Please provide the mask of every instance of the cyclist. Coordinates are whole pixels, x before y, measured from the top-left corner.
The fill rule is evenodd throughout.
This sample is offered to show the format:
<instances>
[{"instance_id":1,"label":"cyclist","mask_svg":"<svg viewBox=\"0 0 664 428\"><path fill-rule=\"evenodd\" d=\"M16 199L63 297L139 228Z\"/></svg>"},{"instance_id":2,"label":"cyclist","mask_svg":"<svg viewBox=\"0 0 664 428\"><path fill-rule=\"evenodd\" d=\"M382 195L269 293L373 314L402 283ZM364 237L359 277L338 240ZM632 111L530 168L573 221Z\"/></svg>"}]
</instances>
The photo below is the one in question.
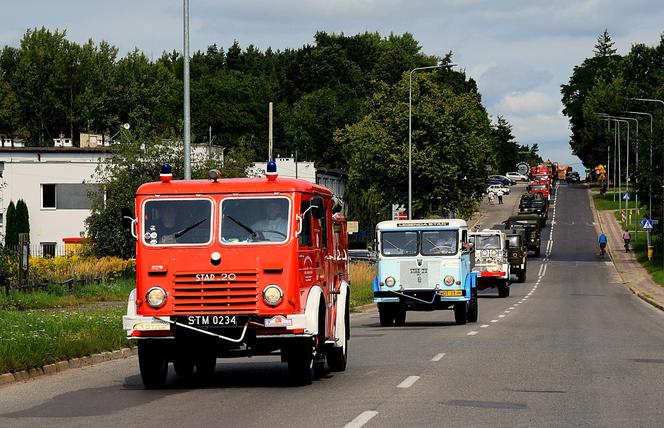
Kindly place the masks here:
<instances>
[{"instance_id":1,"label":"cyclist","mask_svg":"<svg viewBox=\"0 0 664 428\"><path fill-rule=\"evenodd\" d=\"M605 255L605 250L607 243L607 238L605 234L603 232L599 237L599 243L600 251L600 255L603 256Z\"/></svg>"}]
</instances>

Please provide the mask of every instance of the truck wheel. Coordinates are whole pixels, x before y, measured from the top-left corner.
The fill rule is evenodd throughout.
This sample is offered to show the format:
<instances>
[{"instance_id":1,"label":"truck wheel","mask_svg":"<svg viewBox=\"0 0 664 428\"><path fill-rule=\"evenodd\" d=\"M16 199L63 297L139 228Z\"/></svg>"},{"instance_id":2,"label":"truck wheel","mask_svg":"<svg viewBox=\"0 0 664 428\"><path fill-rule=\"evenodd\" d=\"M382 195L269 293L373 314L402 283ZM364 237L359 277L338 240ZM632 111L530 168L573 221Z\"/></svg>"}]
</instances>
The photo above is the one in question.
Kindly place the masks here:
<instances>
[{"instance_id":1,"label":"truck wheel","mask_svg":"<svg viewBox=\"0 0 664 428\"><path fill-rule=\"evenodd\" d=\"M518 275L517 273L517 278L519 283L524 283L526 280L526 269L519 271Z\"/></svg>"},{"instance_id":2,"label":"truck wheel","mask_svg":"<svg viewBox=\"0 0 664 428\"><path fill-rule=\"evenodd\" d=\"M534 251L534 255L537 257L541 256L540 255L540 247L539 247Z\"/></svg>"},{"instance_id":3,"label":"truck wheel","mask_svg":"<svg viewBox=\"0 0 664 428\"><path fill-rule=\"evenodd\" d=\"M394 311L394 324L397 326L402 326L405 324L406 316L406 310L404 309L398 309Z\"/></svg>"},{"instance_id":4,"label":"truck wheel","mask_svg":"<svg viewBox=\"0 0 664 428\"><path fill-rule=\"evenodd\" d=\"M497 286L498 291L498 295L500 298L504 298L509 296L509 287L506 283L502 283Z\"/></svg>"},{"instance_id":5,"label":"truck wheel","mask_svg":"<svg viewBox=\"0 0 664 428\"><path fill-rule=\"evenodd\" d=\"M454 304L454 310L455 320L457 325L465 325L468 320L468 311L466 302L460 302Z\"/></svg>"},{"instance_id":6,"label":"truck wheel","mask_svg":"<svg viewBox=\"0 0 664 428\"><path fill-rule=\"evenodd\" d=\"M471 299L469 303L468 314L467 316L468 322L477 322L478 318L478 304L477 291L475 290L471 290Z\"/></svg>"},{"instance_id":7,"label":"truck wheel","mask_svg":"<svg viewBox=\"0 0 664 428\"><path fill-rule=\"evenodd\" d=\"M330 347L327 351L327 363L331 371L338 372L345 371L347 365L348 343L350 332L349 300L347 296L346 308L344 316L345 336L344 344L340 347Z\"/></svg>"},{"instance_id":8,"label":"truck wheel","mask_svg":"<svg viewBox=\"0 0 664 428\"><path fill-rule=\"evenodd\" d=\"M310 385L312 382L314 371L313 348L313 341L309 338L295 340L288 348L288 366L289 376L292 384L299 386Z\"/></svg>"},{"instance_id":9,"label":"truck wheel","mask_svg":"<svg viewBox=\"0 0 664 428\"><path fill-rule=\"evenodd\" d=\"M167 378L168 368L168 362L163 348L153 341L144 339L138 342L138 356L140 373L145 389L158 389L163 387Z\"/></svg>"},{"instance_id":10,"label":"truck wheel","mask_svg":"<svg viewBox=\"0 0 664 428\"><path fill-rule=\"evenodd\" d=\"M381 305L380 305L378 309L379 311L379 315L380 325L383 327L389 327L393 325L394 319L393 311L388 307Z\"/></svg>"}]
</instances>

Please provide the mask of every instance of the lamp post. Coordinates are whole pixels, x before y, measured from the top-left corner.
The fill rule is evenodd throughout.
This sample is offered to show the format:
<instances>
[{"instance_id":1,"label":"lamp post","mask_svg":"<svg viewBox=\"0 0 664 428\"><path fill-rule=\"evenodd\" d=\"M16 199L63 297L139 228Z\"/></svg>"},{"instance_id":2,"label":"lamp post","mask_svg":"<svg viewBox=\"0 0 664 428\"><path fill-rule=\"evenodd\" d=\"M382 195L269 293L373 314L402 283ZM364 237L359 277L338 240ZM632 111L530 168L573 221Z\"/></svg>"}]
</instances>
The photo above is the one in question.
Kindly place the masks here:
<instances>
[{"instance_id":1,"label":"lamp post","mask_svg":"<svg viewBox=\"0 0 664 428\"><path fill-rule=\"evenodd\" d=\"M630 128L630 124L629 120L620 118L603 113L595 113L595 115L599 116L604 118L601 120L607 120L611 121L616 122L617 126L618 134L618 138L617 147L618 149L616 154L618 159L618 183L619 205L619 210L623 209L622 208L621 196L622 190L621 167L621 160L620 129L620 123L623 122L627 124L627 166L626 175L629 176L629 148ZM629 180L627 185L629 189ZM615 188L615 180L614 182L614 190ZM633 120L633 118L629 118Z\"/></svg>"},{"instance_id":2,"label":"lamp post","mask_svg":"<svg viewBox=\"0 0 664 428\"><path fill-rule=\"evenodd\" d=\"M648 116L650 121L649 148L649 166L650 170L649 179L649 190L648 215L648 219L652 219L652 144L653 122L653 118L652 114L644 112L636 111L627 111L624 113L644 116ZM651 230L647 228L647 248L651 248ZM637 157L638 155L638 139L637 141ZM651 256L649 252L648 253L649 260Z\"/></svg>"},{"instance_id":3,"label":"lamp post","mask_svg":"<svg viewBox=\"0 0 664 428\"><path fill-rule=\"evenodd\" d=\"M638 147L639 129L639 124L638 119L629 117L617 116L611 116L617 119L626 120L631 120L635 121L636 125L636 129L635 134L636 138L635 157L635 165L636 170L635 179L634 191L635 199L635 211L634 230L635 236L638 236L638 212L639 208L638 203L638 194L636 190L638 183L638 157L639 151ZM627 170L626 174L627 186L627 191L629 191L630 182L629 171L629 151L630 147L629 142L629 125L628 128L627 156ZM629 200L626 201L627 207L627 211L629 214Z\"/></svg>"},{"instance_id":4,"label":"lamp post","mask_svg":"<svg viewBox=\"0 0 664 428\"><path fill-rule=\"evenodd\" d=\"M417 67L409 71L409 118L408 141L408 213L409 220L412 219L412 76L415 71L427 70L437 68L452 67L457 65L455 64L441 64L433 66Z\"/></svg>"},{"instance_id":5,"label":"lamp post","mask_svg":"<svg viewBox=\"0 0 664 428\"><path fill-rule=\"evenodd\" d=\"M128 123L124 123L118 131L109 138L109 143L111 143L112 145L113 140L123 129L125 130L129 130L130 128L130 124Z\"/></svg>"},{"instance_id":6,"label":"lamp post","mask_svg":"<svg viewBox=\"0 0 664 428\"><path fill-rule=\"evenodd\" d=\"M190 143L190 84L189 61L189 0L183 0L183 8L184 32L183 61L183 75L184 87L183 91L184 117L184 134L183 138L184 152L184 179L191 179Z\"/></svg>"}]
</instances>

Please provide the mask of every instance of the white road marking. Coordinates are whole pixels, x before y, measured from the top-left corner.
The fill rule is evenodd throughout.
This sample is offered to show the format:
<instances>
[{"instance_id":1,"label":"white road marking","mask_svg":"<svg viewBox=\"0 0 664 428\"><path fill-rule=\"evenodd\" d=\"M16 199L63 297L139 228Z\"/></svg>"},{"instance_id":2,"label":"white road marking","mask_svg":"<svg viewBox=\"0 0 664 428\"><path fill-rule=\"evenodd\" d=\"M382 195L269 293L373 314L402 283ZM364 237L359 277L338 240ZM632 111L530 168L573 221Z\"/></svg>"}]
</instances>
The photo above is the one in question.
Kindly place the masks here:
<instances>
[{"instance_id":1,"label":"white road marking","mask_svg":"<svg viewBox=\"0 0 664 428\"><path fill-rule=\"evenodd\" d=\"M408 388L412 386L418 379L419 381L420 376L409 376L400 383L397 387L398 388Z\"/></svg>"},{"instance_id":2,"label":"white road marking","mask_svg":"<svg viewBox=\"0 0 664 428\"><path fill-rule=\"evenodd\" d=\"M440 353L436 355L430 360L436 362L441 360L445 355L445 353Z\"/></svg>"},{"instance_id":3,"label":"white road marking","mask_svg":"<svg viewBox=\"0 0 664 428\"><path fill-rule=\"evenodd\" d=\"M543 267L544 269L544 264L541 264L538 272L538 276L540 276L541 278Z\"/></svg>"},{"instance_id":4,"label":"white road marking","mask_svg":"<svg viewBox=\"0 0 664 428\"><path fill-rule=\"evenodd\" d=\"M507 315L502 314L497 316L500 318L503 318Z\"/></svg>"},{"instance_id":5,"label":"white road marking","mask_svg":"<svg viewBox=\"0 0 664 428\"><path fill-rule=\"evenodd\" d=\"M478 331L471 331L467 333L467 335L472 336L478 334Z\"/></svg>"},{"instance_id":6,"label":"white road marking","mask_svg":"<svg viewBox=\"0 0 664 428\"><path fill-rule=\"evenodd\" d=\"M614 264L610 261L605 261L605 263L604 261L605 265L610 265Z\"/></svg>"},{"instance_id":7,"label":"white road marking","mask_svg":"<svg viewBox=\"0 0 664 428\"><path fill-rule=\"evenodd\" d=\"M358 416L350 422L346 424L344 428L359 428L366 424L370 420L379 413L375 411L365 411Z\"/></svg>"},{"instance_id":8,"label":"white road marking","mask_svg":"<svg viewBox=\"0 0 664 428\"><path fill-rule=\"evenodd\" d=\"M483 324L485 325L481 325L480 328L485 328L489 327L489 324Z\"/></svg>"},{"instance_id":9,"label":"white road marking","mask_svg":"<svg viewBox=\"0 0 664 428\"><path fill-rule=\"evenodd\" d=\"M512 311L508 310L505 310L504 313L509 313Z\"/></svg>"},{"instance_id":10,"label":"white road marking","mask_svg":"<svg viewBox=\"0 0 664 428\"><path fill-rule=\"evenodd\" d=\"M515 306L513 306L508 309L512 310L515 309Z\"/></svg>"},{"instance_id":11,"label":"white road marking","mask_svg":"<svg viewBox=\"0 0 664 428\"><path fill-rule=\"evenodd\" d=\"M544 266L544 270L543 271L542 276L545 276L548 265L549 264L545 264Z\"/></svg>"},{"instance_id":12,"label":"white road marking","mask_svg":"<svg viewBox=\"0 0 664 428\"><path fill-rule=\"evenodd\" d=\"M489 322L494 323L495 323L499 321L500 320L494 319Z\"/></svg>"}]
</instances>

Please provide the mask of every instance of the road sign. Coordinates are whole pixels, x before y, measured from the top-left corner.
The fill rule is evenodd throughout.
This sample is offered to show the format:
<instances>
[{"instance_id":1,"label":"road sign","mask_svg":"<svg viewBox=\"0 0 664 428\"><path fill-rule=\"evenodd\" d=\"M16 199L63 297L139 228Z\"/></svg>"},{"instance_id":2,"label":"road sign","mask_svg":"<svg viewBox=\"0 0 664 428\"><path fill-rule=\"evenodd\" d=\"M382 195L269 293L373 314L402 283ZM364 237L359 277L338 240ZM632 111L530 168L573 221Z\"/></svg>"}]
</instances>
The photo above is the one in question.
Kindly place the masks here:
<instances>
[{"instance_id":1,"label":"road sign","mask_svg":"<svg viewBox=\"0 0 664 428\"><path fill-rule=\"evenodd\" d=\"M357 221L348 221L347 224L347 233L350 234L357 233L359 230L359 222Z\"/></svg>"},{"instance_id":2,"label":"road sign","mask_svg":"<svg viewBox=\"0 0 664 428\"><path fill-rule=\"evenodd\" d=\"M642 228L645 230L652 230L653 228L653 221L650 219L643 219L645 220L641 220Z\"/></svg>"},{"instance_id":3,"label":"road sign","mask_svg":"<svg viewBox=\"0 0 664 428\"><path fill-rule=\"evenodd\" d=\"M629 192L625 192L623 195L622 199L626 201L629 201L630 199L630 194Z\"/></svg>"},{"instance_id":4,"label":"road sign","mask_svg":"<svg viewBox=\"0 0 664 428\"><path fill-rule=\"evenodd\" d=\"M530 170L530 168L528 164L524 162L522 162L517 165L517 170L520 174L528 176L528 174Z\"/></svg>"}]
</instances>

